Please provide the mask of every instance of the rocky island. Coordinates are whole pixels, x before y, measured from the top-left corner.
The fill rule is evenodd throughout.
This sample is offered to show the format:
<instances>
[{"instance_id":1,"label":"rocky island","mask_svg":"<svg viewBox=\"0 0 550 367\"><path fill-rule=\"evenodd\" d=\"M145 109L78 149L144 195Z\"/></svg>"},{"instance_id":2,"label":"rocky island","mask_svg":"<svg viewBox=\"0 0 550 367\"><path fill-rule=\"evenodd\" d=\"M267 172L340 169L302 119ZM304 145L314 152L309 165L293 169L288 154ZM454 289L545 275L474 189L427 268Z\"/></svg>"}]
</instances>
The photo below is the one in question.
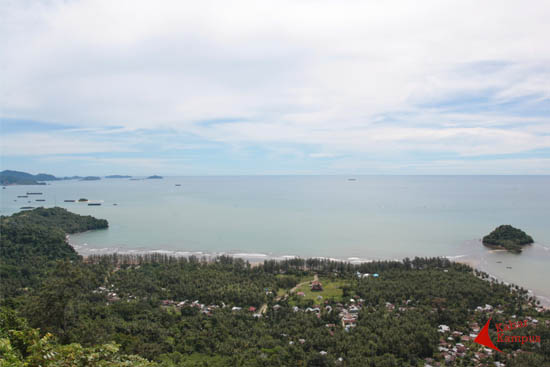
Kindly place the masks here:
<instances>
[{"instance_id":1,"label":"rocky island","mask_svg":"<svg viewBox=\"0 0 550 367\"><path fill-rule=\"evenodd\" d=\"M507 250L514 253L521 253L523 246L532 244L534 242L532 237L526 234L525 232L510 225L501 225L494 230L487 236L483 237L482 241L485 246Z\"/></svg>"}]
</instances>

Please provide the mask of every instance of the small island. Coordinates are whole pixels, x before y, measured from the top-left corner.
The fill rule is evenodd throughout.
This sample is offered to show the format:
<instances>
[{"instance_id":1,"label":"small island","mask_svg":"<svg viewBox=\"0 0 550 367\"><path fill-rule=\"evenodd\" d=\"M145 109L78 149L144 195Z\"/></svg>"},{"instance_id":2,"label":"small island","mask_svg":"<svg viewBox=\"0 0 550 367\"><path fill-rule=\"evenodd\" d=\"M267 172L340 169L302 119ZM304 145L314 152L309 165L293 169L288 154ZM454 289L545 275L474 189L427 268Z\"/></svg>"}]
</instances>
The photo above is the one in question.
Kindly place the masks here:
<instances>
[{"instance_id":1,"label":"small island","mask_svg":"<svg viewBox=\"0 0 550 367\"><path fill-rule=\"evenodd\" d=\"M82 181L94 181L101 180L101 177L95 176L87 176L80 179Z\"/></svg>"},{"instance_id":2,"label":"small island","mask_svg":"<svg viewBox=\"0 0 550 367\"><path fill-rule=\"evenodd\" d=\"M525 232L510 225L501 225L494 230L487 236L483 237L482 241L484 245L489 247L507 250L514 253L521 253L523 246L532 244L534 242L532 237L526 234Z\"/></svg>"},{"instance_id":3,"label":"small island","mask_svg":"<svg viewBox=\"0 0 550 367\"><path fill-rule=\"evenodd\" d=\"M162 176L155 175L147 177L147 179L163 179L163 178Z\"/></svg>"}]
</instances>

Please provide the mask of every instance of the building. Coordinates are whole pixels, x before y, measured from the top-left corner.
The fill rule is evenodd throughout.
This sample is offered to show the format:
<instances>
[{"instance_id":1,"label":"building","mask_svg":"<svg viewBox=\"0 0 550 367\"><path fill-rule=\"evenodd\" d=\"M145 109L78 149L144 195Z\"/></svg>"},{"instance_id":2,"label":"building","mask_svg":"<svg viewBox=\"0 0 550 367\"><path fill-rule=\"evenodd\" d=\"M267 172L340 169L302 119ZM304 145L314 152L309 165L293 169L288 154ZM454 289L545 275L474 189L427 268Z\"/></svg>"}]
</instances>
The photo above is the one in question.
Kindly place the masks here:
<instances>
[{"instance_id":1,"label":"building","mask_svg":"<svg viewBox=\"0 0 550 367\"><path fill-rule=\"evenodd\" d=\"M313 281L311 284L311 291L321 291L323 290L322 285L323 284L318 281Z\"/></svg>"}]
</instances>

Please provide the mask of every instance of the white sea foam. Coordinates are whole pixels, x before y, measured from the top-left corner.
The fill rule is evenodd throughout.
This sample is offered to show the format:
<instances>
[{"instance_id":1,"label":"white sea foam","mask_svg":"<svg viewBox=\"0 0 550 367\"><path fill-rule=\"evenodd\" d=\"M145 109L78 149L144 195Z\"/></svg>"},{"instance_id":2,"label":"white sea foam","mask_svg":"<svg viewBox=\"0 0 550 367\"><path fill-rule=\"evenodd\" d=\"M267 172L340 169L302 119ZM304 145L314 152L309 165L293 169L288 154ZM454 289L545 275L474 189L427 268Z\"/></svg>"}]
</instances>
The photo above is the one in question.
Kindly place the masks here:
<instances>
[{"instance_id":1,"label":"white sea foam","mask_svg":"<svg viewBox=\"0 0 550 367\"><path fill-rule=\"evenodd\" d=\"M249 258L267 258L268 256L268 255L260 253L236 253L230 255L234 257Z\"/></svg>"},{"instance_id":2,"label":"white sea foam","mask_svg":"<svg viewBox=\"0 0 550 367\"><path fill-rule=\"evenodd\" d=\"M450 256L446 256L444 257L450 260L462 258L468 256L464 254L462 255L456 255Z\"/></svg>"}]
</instances>

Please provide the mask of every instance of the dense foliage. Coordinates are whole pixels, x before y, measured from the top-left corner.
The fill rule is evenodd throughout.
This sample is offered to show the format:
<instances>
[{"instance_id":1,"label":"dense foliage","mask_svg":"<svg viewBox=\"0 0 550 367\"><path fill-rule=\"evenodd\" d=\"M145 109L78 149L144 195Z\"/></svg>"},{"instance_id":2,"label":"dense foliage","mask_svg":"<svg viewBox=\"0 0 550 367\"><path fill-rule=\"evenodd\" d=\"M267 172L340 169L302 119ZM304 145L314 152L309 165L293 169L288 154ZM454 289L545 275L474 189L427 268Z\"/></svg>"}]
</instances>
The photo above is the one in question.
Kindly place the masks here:
<instances>
[{"instance_id":1,"label":"dense foliage","mask_svg":"<svg viewBox=\"0 0 550 367\"><path fill-rule=\"evenodd\" d=\"M45 208L40 207L33 210L19 212L8 217L4 216L0 217L2 225L17 225L44 226L50 228L58 228L69 234L87 231L87 230L104 229L108 227L108 222L103 219L97 219L91 216L84 216L72 213L61 207Z\"/></svg>"},{"instance_id":2,"label":"dense foliage","mask_svg":"<svg viewBox=\"0 0 550 367\"><path fill-rule=\"evenodd\" d=\"M494 230L482 240L484 245L501 247L515 253L519 253L522 251L522 247L534 243L533 238L525 233L525 232L510 225L501 225Z\"/></svg>"},{"instance_id":3,"label":"dense foliage","mask_svg":"<svg viewBox=\"0 0 550 367\"><path fill-rule=\"evenodd\" d=\"M262 366L419 366L444 362L448 355L441 347L442 343L457 343L461 338L437 330L443 324L461 335L469 335L473 323L483 325L491 316L495 322L536 317L539 323L521 332L542 337L540 344L498 343L505 354L483 355L483 349L477 344L465 342L467 350L449 364L467 366L505 362L507 366L550 365L550 314L536 309L536 303L524 290L514 286L486 280L487 275L441 258L374 262L357 265L320 259L292 259L280 262L270 261L254 266L240 259L221 257L211 261L195 258L175 258L160 254L94 256L83 259L68 251L55 251L47 258L52 260L36 263L41 275L23 289L16 284L27 284L21 272L15 274L12 292L3 294L0 315L0 366ZM58 238L68 219L60 214L57 230L43 233L35 231L33 226L40 227L39 218L15 229L22 232L8 235L15 244L25 239L26 246L42 247L51 236ZM303 297L291 289L300 284L307 286L311 280L318 277L326 288L313 299ZM1 263L16 266L21 259L16 251L2 252ZM353 326L344 328L342 313L355 312L357 316ZM479 312L479 306L492 305L490 312ZM18 221L20 214L2 220ZM330 293L335 283L340 292Z\"/></svg>"},{"instance_id":4,"label":"dense foliage","mask_svg":"<svg viewBox=\"0 0 550 367\"><path fill-rule=\"evenodd\" d=\"M31 211L23 211L10 216L0 216L0 291L5 295L12 295L18 293L21 289L39 284L38 279L57 259L78 260L80 257L72 247L66 243L66 233L72 233L95 229L107 228L108 224L106 220L96 219L90 216L82 216L72 213L62 208L38 208Z\"/></svg>"},{"instance_id":5,"label":"dense foliage","mask_svg":"<svg viewBox=\"0 0 550 367\"><path fill-rule=\"evenodd\" d=\"M6 308L0 308L0 367L16 367L31 366L58 367L67 366L76 367L93 366L116 367L144 367L156 365L138 356L129 356L119 353L119 346L113 343L86 348L77 343L66 345L60 345L52 334L47 333L41 337L39 330L30 328L25 320L17 316L15 312Z\"/></svg>"}]
</instances>

